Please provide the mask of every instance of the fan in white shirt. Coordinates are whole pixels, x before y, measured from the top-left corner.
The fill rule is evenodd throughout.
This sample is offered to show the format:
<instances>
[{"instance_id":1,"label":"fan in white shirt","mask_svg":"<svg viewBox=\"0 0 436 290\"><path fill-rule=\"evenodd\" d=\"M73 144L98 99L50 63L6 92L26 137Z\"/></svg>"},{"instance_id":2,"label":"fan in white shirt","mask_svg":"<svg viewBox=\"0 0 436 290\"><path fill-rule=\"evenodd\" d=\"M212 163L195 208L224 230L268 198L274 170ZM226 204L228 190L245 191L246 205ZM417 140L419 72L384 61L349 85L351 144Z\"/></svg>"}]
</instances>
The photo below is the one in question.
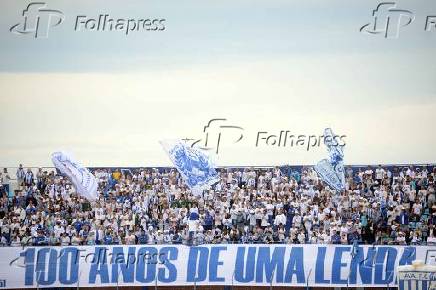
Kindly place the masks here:
<instances>
[{"instance_id":1,"label":"fan in white shirt","mask_svg":"<svg viewBox=\"0 0 436 290\"><path fill-rule=\"evenodd\" d=\"M283 210L280 210L278 215L276 216L274 221L274 225L278 226L281 225L286 225L286 217L282 211Z\"/></svg>"}]
</instances>

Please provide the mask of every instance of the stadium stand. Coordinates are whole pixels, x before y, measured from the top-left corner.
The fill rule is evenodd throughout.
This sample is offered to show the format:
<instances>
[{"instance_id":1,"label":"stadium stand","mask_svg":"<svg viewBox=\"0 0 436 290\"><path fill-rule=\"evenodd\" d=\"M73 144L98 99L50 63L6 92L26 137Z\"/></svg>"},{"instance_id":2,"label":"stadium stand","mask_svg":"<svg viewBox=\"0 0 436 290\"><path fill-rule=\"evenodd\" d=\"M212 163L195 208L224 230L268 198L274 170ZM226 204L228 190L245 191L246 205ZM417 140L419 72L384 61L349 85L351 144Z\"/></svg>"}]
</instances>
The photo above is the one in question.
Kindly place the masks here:
<instances>
[{"instance_id":1,"label":"stadium stand","mask_svg":"<svg viewBox=\"0 0 436 290\"><path fill-rule=\"evenodd\" d=\"M93 168L93 172L99 182L99 200L91 202L76 194L70 182L51 168L27 169L20 165L17 169L4 169L0 176L0 225L2 246L17 246L121 244L181 244L190 245L228 243L343 244L436 245L436 211L435 184L436 166L428 165L346 166L346 191L337 194L325 185L310 166L303 166L219 168L221 181L198 197L193 196L178 173L174 168Z\"/></svg>"}]
</instances>

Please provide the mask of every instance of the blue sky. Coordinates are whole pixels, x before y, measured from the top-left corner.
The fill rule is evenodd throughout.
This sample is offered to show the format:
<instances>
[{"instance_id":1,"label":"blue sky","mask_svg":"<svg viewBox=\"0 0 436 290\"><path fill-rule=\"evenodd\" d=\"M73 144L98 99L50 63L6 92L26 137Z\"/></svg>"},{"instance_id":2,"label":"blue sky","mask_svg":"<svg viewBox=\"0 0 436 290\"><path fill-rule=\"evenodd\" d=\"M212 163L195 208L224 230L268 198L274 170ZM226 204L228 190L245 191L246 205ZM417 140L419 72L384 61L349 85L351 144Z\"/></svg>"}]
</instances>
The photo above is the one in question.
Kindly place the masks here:
<instances>
[{"instance_id":1,"label":"blue sky","mask_svg":"<svg viewBox=\"0 0 436 290\"><path fill-rule=\"evenodd\" d=\"M436 8L435 2L430 0L406 1L397 1L398 8L410 9L416 14L416 20L401 31L401 38L389 42L357 33L360 27L371 20L371 10L377 6L377 1L300 1L247 1L243 0L235 1L127 1L91 1L46 1L49 8L63 11L66 17L65 22L52 30L48 39L36 41L30 37L18 37L8 31L9 26L21 21L21 12L30 1L5 0L0 3L2 12L0 36L2 40L0 70L6 72L107 72L112 71L116 72L144 70L174 66L190 66L199 64L242 60L246 61L271 58L278 59L296 55L375 55L400 54L404 57L423 56L418 61L425 62L434 47L435 33L424 32L425 17L432 14ZM154 17L166 19L166 30L162 32L136 32L126 36L120 32L73 32L76 15L93 17L107 13L116 18L131 18Z\"/></svg>"},{"instance_id":2,"label":"blue sky","mask_svg":"<svg viewBox=\"0 0 436 290\"><path fill-rule=\"evenodd\" d=\"M30 165L47 165L50 151L64 148L73 152L88 165L165 165L169 162L159 146L158 139L201 135L202 126L212 117L226 117L254 134L263 128L270 130L290 129L306 133L321 132L327 125L349 136L346 162L354 163L436 162L435 138L428 133L434 131L433 118L436 107L436 63L434 59L436 31L424 32L426 16L436 14L436 2L431 0L396 1L398 8L413 11L416 20L401 30L398 40L360 33L359 28L372 20L371 12L378 6L379 1L314 1L256 1L101 1L46 1L48 7L65 13L65 22L51 29L46 40L10 33L9 28L22 20L21 12L31 1L1 0L0 5L0 105L4 113L0 118L0 130L8 138L0 143L0 165L12 166L21 161ZM263 165L289 163L314 164L325 152L321 149L309 153L286 149L254 148L248 140L243 146L230 146L219 156L222 164L252 164ZM165 18L166 30L159 32L135 32L127 36L120 32L73 31L75 18L78 14L96 18L100 14L108 14L114 18ZM21 133L28 125L27 119L31 119L36 132ZM127 152L124 147L126 143L131 147Z\"/></svg>"}]
</instances>

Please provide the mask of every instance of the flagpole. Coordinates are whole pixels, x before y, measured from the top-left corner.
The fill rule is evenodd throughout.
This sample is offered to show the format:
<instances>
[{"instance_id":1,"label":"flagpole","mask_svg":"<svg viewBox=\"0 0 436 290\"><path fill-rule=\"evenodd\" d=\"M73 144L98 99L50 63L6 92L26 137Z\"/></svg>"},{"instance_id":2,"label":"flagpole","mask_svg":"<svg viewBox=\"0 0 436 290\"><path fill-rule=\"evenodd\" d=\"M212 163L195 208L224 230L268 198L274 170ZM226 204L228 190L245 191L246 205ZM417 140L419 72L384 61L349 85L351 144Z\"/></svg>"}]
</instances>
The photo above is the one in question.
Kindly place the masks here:
<instances>
[{"instance_id":1,"label":"flagpole","mask_svg":"<svg viewBox=\"0 0 436 290\"><path fill-rule=\"evenodd\" d=\"M155 290L157 290L157 270L155 273Z\"/></svg>"},{"instance_id":2,"label":"flagpole","mask_svg":"<svg viewBox=\"0 0 436 290\"><path fill-rule=\"evenodd\" d=\"M270 278L270 290L272 290L272 288L273 280L276 268L274 268Z\"/></svg>"},{"instance_id":3,"label":"flagpole","mask_svg":"<svg viewBox=\"0 0 436 290\"><path fill-rule=\"evenodd\" d=\"M354 240L353 243L353 247L351 253L351 263L353 262L356 256L358 248L358 244L356 240ZM347 290L349 289L349 281L351 274L351 269L350 269L348 274L347 281L347 287L346 285Z\"/></svg>"},{"instance_id":4,"label":"flagpole","mask_svg":"<svg viewBox=\"0 0 436 290\"><path fill-rule=\"evenodd\" d=\"M236 270L235 268L232 275L231 285L231 289L233 290L234 284L234 283L235 270Z\"/></svg>"},{"instance_id":5,"label":"flagpole","mask_svg":"<svg viewBox=\"0 0 436 290\"><path fill-rule=\"evenodd\" d=\"M312 271L312 268L310 268L308 275L306 278L306 290L309 290L309 279L311 275Z\"/></svg>"},{"instance_id":6,"label":"flagpole","mask_svg":"<svg viewBox=\"0 0 436 290\"><path fill-rule=\"evenodd\" d=\"M395 272L395 270L393 270L387 280L387 290L389 290L389 288L390 280ZM388 268L389 254L391 252L387 251L387 255L386 262L385 272L387 273Z\"/></svg>"},{"instance_id":7,"label":"flagpole","mask_svg":"<svg viewBox=\"0 0 436 290\"><path fill-rule=\"evenodd\" d=\"M37 286L37 290L39 290L39 282L42 271L38 271L40 272L37 272L37 282L36 280Z\"/></svg>"},{"instance_id":8,"label":"flagpole","mask_svg":"<svg viewBox=\"0 0 436 290\"><path fill-rule=\"evenodd\" d=\"M82 271L81 269L79 272L79 274L77 284L77 290L81 289L80 288L79 283L80 283L80 279Z\"/></svg>"},{"instance_id":9,"label":"flagpole","mask_svg":"<svg viewBox=\"0 0 436 290\"><path fill-rule=\"evenodd\" d=\"M121 266L118 270L117 277L117 282L116 289L119 290L119 275L121 271Z\"/></svg>"}]
</instances>

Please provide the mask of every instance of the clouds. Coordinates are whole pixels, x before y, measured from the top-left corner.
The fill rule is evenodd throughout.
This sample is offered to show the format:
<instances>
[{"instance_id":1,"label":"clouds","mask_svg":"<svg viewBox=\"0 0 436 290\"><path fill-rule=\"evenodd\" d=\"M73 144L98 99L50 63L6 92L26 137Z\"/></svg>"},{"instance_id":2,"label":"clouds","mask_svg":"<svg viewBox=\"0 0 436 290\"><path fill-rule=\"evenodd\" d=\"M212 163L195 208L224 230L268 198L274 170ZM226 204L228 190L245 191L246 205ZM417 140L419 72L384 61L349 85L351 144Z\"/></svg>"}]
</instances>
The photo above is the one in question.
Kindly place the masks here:
<instances>
[{"instance_id":1,"label":"clouds","mask_svg":"<svg viewBox=\"0 0 436 290\"><path fill-rule=\"evenodd\" d=\"M400 53L418 55L429 58L432 52L434 36L424 32L420 22L402 31L402 37L394 41L387 41L382 38L372 38L358 32L361 26L371 20L371 13L378 1L359 1L351 4L343 1L306 1L302 2L290 1L221 1L214 3L192 0L181 3L156 1L129 1L129 3L108 1L76 1L74 6L67 1L47 2L48 7L59 9L65 14L64 23L50 30L48 39L36 41L32 37L18 36L9 32L10 26L22 20L21 12L28 2L5 0L0 3L1 11L7 11L0 20L0 38L3 44L0 48L0 72L96 72L113 73L180 68L199 64L234 63L242 59L250 62L274 58L286 58L290 56L323 56L328 59L331 55L346 55L375 54L384 55ZM136 32L127 36L122 32L74 31L75 21L78 15L97 18L101 13L123 18L165 18L165 30L158 32ZM421 0L403 4L415 12L420 20L433 7L436 11L434 1Z\"/></svg>"},{"instance_id":2,"label":"clouds","mask_svg":"<svg viewBox=\"0 0 436 290\"><path fill-rule=\"evenodd\" d=\"M48 2L49 6L66 13L66 22L52 30L48 39L39 40L13 35L6 28L0 31L2 42L0 49L0 130L5 137L0 144L0 164L11 166L20 161L32 165L49 164L48 151L68 149L91 165L168 165L157 141L163 138L201 138L202 128L210 118L225 118L255 136L257 131L293 130L311 135L328 127L347 136L346 163L414 162L434 162L436 156L431 146L436 140L430 135L436 99L435 73L436 63L432 62L434 35L424 34L419 25L407 28L400 38L392 41L360 34L357 29L368 20L376 2L357 2L351 5L338 0L327 5L320 1L295 2L291 1L239 1L172 3L132 1L124 6L110 2L84 2L74 6L65 1ZM167 29L163 33L126 35L114 33L75 32L70 29L76 14L98 15L104 11L116 17L139 16L165 17ZM282 164L287 162L312 164L322 156L322 150L310 152L262 149L247 144L233 147L222 148L220 159L221 164ZM19 21L24 2L7 0L0 3L1 11L9 11L0 20L0 27L7 27ZM407 6L421 16L435 3L422 0ZM411 132L420 137L410 139Z\"/></svg>"},{"instance_id":3,"label":"clouds","mask_svg":"<svg viewBox=\"0 0 436 290\"><path fill-rule=\"evenodd\" d=\"M430 162L435 159L431 144L436 141L430 133L432 113L436 107L430 95L418 95L413 99L402 96L396 92L382 91L378 94L370 94L373 89L361 88L360 83L344 76L348 74L338 64L332 74L325 74L316 61L311 66L309 61L299 60L287 64L271 62L240 64L233 66L196 67L189 70L169 70L165 73L99 74L2 74L0 80L3 91L0 103L3 108L0 125L1 131L9 137L0 144L2 158L1 162L12 166L18 160L36 165L45 164L46 152L64 148L76 153L81 160L86 160L93 165L166 165L167 161L157 142L163 138L202 138L203 127L210 118L225 117L234 124L243 127L245 136L256 136L257 131L290 130L304 134L313 134L329 126L339 133L347 135L346 163L415 162ZM288 149L255 148L255 139L233 146L222 144L219 161L223 164L280 164L288 162L311 164L324 153L321 149L309 152ZM421 138L410 138L410 134L417 134ZM299 73L294 71L293 66L299 67ZM392 140L396 140L394 151ZM359 71L355 75L359 80Z\"/></svg>"}]
</instances>

